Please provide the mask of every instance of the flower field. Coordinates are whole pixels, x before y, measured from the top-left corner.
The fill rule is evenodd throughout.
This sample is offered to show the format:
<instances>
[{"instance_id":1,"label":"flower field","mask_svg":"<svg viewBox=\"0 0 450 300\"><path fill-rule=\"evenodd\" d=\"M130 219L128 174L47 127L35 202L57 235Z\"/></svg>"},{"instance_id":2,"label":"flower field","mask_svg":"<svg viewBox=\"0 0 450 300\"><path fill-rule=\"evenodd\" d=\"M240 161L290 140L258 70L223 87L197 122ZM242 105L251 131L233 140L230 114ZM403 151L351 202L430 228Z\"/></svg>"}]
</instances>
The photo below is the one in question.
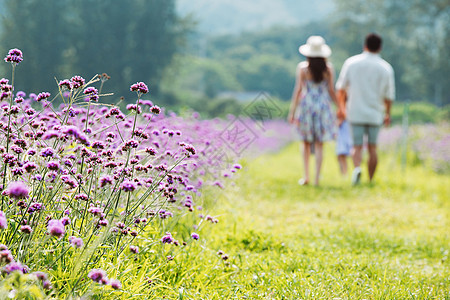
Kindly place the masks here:
<instances>
[{"instance_id":1,"label":"flower field","mask_svg":"<svg viewBox=\"0 0 450 300\"><path fill-rule=\"evenodd\" d=\"M81 75L59 81L59 94L53 96L49 93L29 94L14 91L14 73L23 56L20 50L12 49L4 60L12 64L12 80L5 78L0 80L2 101L0 116L2 166L0 226L1 232L1 259L3 274L3 290L18 293L16 297L54 295L82 296L89 292L95 295L92 286L120 291L123 279L114 268L125 260L134 261L140 256L150 256L148 264L159 267L173 259L173 251L180 251L201 238L195 231L206 223L213 224L219 222L216 218L203 212L201 204L196 202L203 186L222 187L222 165L212 158L212 154L220 150L222 146L216 137L219 130L213 121L183 120L174 116L165 118L161 108L149 101L141 98L150 91L144 82L131 85L130 90L136 97L135 104L126 105L127 112L123 112L116 106L99 104L103 83L108 79L108 75L97 76L87 82ZM190 226L177 234L172 233L173 225L186 216ZM241 165L235 164L228 167L227 178L239 170ZM58 108L53 107L58 100L62 103Z\"/></svg>"},{"instance_id":2,"label":"flower field","mask_svg":"<svg viewBox=\"0 0 450 300\"><path fill-rule=\"evenodd\" d=\"M109 75L99 75L89 80L77 75L58 82L58 94L43 92L28 94L14 89L15 73L20 71L23 56L20 50L12 49L4 60L11 65L11 76L0 79L0 143L1 167L0 248L0 298L27 299L381 299L443 299L450 296L450 269L448 255L450 216L448 173L450 163L448 124L412 127L408 136L406 170L401 168L397 153L401 147L402 131L398 126L382 131L380 138L381 164L376 184L351 188L347 178L340 178L332 147L327 146L323 187L299 187L296 183L301 174L300 156L294 144L295 134L286 122L232 117L226 120L201 120L197 113L182 117L167 112L149 99L149 89L145 83L139 82L129 86L133 104L102 104L103 97L110 96L102 90Z\"/></svg>"}]
</instances>

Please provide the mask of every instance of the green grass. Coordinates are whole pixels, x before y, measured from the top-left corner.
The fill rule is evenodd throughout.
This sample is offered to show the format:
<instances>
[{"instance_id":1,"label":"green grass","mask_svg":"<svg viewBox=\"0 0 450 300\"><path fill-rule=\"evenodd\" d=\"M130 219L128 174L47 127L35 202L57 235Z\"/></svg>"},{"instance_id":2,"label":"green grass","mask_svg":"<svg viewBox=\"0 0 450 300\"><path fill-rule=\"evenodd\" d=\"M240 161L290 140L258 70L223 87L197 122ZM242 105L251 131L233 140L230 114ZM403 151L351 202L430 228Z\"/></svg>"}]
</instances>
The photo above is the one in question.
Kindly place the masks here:
<instances>
[{"instance_id":1,"label":"green grass","mask_svg":"<svg viewBox=\"0 0 450 300\"><path fill-rule=\"evenodd\" d=\"M340 178L332 144L326 146L326 155L320 187L298 186L297 181L302 175L301 159L297 145L292 145L278 154L265 156L244 164L245 168L236 182L220 195L215 210L221 220L218 224L204 227L200 248L193 247L197 275L193 275L191 281L182 281L185 297L189 299L431 299L450 299L450 203L448 197L450 193L449 177L435 174L419 166L409 166L404 170L387 155L381 155L375 184L368 184L365 176L361 186L351 187L349 178ZM224 263L215 252L223 250L230 258ZM185 268L190 268L188 261L184 261Z\"/></svg>"},{"instance_id":2,"label":"green grass","mask_svg":"<svg viewBox=\"0 0 450 300\"><path fill-rule=\"evenodd\" d=\"M243 161L244 168L233 183L229 181L226 190L207 190L203 195L205 209L201 213L212 214L220 220L216 225L203 221L199 228L200 240L189 242L187 246L168 245L161 248L149 245L147 251L143 240L139 256L124 254L111 268L105 261L105 267L112 276L122 281L123 291L115 291L93 285L85 295L98 299L450 299L450 180L448 176L436 174L422 166L409 164L403 171L393 153L381 154L375 184L368 184L364 173L361 186L351 187L350 178L342 178L339 174L333 143L325 146L325 158L320 187L300 186L296 183L302 175L301 159L297 144L292 144L278 154L270 154L251 161ZM197 211L179 223L174 219L167 229L183 240L189 240L188 232ZM164 258L170 254L175 258L169 261ZM228 255L228 260L222 260L222 255Z\"/></svg>"},{"instance_id":3,"label":"green grass","mask_svg":"<svg viewBox=\"0 0 450 300\"><path fill-rule=\"evenodd\" d=\"M444 122L450 119L450 105L439 107L431 103L427 102L400 102L396 101L393 105L391 113L392 115L392 124L401 124L405 108L408 112L409 122L414 124L435 123Z\"/></svg>"}]
</instances>

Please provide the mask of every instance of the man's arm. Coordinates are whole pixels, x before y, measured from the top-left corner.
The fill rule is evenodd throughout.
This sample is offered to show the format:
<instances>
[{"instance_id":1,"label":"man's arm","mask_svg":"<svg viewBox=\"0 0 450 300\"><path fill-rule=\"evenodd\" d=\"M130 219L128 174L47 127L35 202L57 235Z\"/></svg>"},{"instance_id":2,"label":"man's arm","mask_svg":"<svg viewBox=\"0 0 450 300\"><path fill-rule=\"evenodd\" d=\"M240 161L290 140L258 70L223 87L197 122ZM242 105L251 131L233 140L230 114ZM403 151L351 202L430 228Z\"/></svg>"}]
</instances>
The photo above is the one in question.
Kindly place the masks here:
<instances>
[{"instance_id":1,"label":"man's arm","mask_svg":"<svg viewBox=\"0 0 450 300\"><path fill-rule=\"evenodd\" d=\"M337 99L338 105L337 118L339 119L340 123L344 120L346 119L346 109L347 93L347 89L349 85L348 78L348 60L346 60L343 65L337 81L336 83Z\"/></svg>"},{"instance_id":2,"label":"man's arm","mask_svg":"<svg viewBox=\"0 0 450 300\"><path fill-rule=\"evenodd\" d=\"M395 97L395 85L394 72L391 66L389 64L388 87L386 93L384 97L384 104L385 108L384 123L385 126L389 126L391 122L391 110L392 102L394 101Z\"/></svg>"},{"instance_id":3,"label":"man's arm","mask_svg":"<svg viewBox=\"0 0 450 300\"><path fill-rule=\"evenodd\" d=\"M389 126L391 122L391 112L392 100L385 98L384 101L385 109L385 113L383 122L385 126Z\"/></svg>"},{"instance_id":4,"label":"man's arm","mask_svg":"<svg viewBox=\"0 0 450 300\"><path fill-rule=\"evenodd\" d=\"M346 90L342 89L338 89L340 90L337 90L337 101L338 105L337 118L340 120L338 121L342 121L346 119L346 111L345 104L347 99L347 95Z\"/></svg>"}]
</instances>

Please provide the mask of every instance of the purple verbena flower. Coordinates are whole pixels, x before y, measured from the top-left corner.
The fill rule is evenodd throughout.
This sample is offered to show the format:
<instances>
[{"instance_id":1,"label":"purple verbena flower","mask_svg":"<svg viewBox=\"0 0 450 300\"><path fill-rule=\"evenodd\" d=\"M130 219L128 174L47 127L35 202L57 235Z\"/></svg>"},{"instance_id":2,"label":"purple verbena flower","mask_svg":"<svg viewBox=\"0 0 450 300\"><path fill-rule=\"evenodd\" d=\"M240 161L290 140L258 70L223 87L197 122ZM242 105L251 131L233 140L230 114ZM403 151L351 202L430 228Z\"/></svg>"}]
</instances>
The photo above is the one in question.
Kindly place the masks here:
<instances>
[{"instance_id":1,"label":"purple verbena flower","mask_svg":"<svg viewBox=\"0 0 450 300\"><path fill-rule=\"evenodd\" d=\"M18 271L23 274L23 273L27 273L27 269L29 268L23 265L19 262L13 262L15 261L11 262L3 268L3 271L7 273L7 274L11 274L13 272Z\"/></svg>"},{"instance_id":2,"label":"purple verbena flower","mask_svg":"<svg viewBox=\"0 0 450 300\"><path fill-rule=\"evenodd\" d=\"M5 215L3 211L0 211L0 229L7 229L7 225L8 225L6 216Z\"/></svg>"},{"instance_id":3,"label":"purple verbena flower","mask_svg":"<svg viewBox=\"0 0 450 300\"><path fill-rule=\"evenodd\" d=\"M186 150L186 154L187 156L194 155L196 154L196 150L195 149L192 145L189 144L185 144L184 147L185 152Z\"/></svg>"},{"instance_id":4,"label":"purple verbena flower","mask_svg":"<svg viewBox=\"0 0 450 300\"><path fill-rule=\"evenodd\" d=\"M74 198L76 199L74 200L78 200L87 201L88 199L88 195L87 195L84 193L79 193L81 194L77 194Z\"/></svg>"},{"instance_id":5,"label":"purple verbena flower","mask_svg":"<svg viewBox=\"0 0 450 300\"><path fill-rule=\"evenodd\" d=\"M106 175L104 176L103 176L99 179L99 183L100 187L104 187L109 184L112 184L112 178L110 176Z\"/></svg>"},{"instance_id":6,"label":"purple verbena flower","mask_svg":"<svg viewBox=\"0 0 450 300\"><path fill-rule=\"evenodd\" d=\"M135 190L136 188L135 184L132 182L128 180L126 180L122 183L121 188L121 189L125 191L126 192L131 192Z\"/></svg>"},{"instance_id":7,"label":"purple verbena flower","mask_svg":"<svg viewBox=\"0 0 450 300\"><path fill-rule=\"evenodd\" d=\"M157 114L156 115L160 113L161 111L160 107L156 105L155 105L151 107L150 110L153 114Z\"/></svg>"},{"instance_id":8,"label":"purple verbena flower","mask_svg":"<svg viewBox=\"0 0 450 300\"><path fill-rule=\"evenodd\" d=\"M91 94L98 94L98 90L96 88L92 87L88 87L82 92L86 95Z\"/></svg>"},{"instance_id":9,"label":"purple verbena flower","mask_svg":"<svg viewBox=\"0 0 450 300\"><path fill-rule=\"evenodd\" d=\"M36 276L37 279L43 281L48 279L48 275L44 272L38 271L31 273L32 275Z\"/></svg>"},{"instance_id":10,"label":"purple verbena flower","mask_svg":"<svg viewBox=\"0 0 450 300\"><path fill-rule=\"evenodd\" d=\"M28 225L24 225L20 227L21 232L28 234L29 234L33 231L31 227L31 226Z\"/></svg>"},{"instance_id":11,"label":"purple verbena flower","mask_svg":"<svg viewBox=\"0 0 450 300\"><path fill-rule=\"evenodd\" d=\"M85 145L89 147L90 143L86 135L77 128L78 127L72 126L64 126L62 129L62 133L66 135L73 136L76 140Z\"/></svg>"},{"instance_id":12,"label":"purple verbena flower","mask_svg":"<svg viewBox=\"0 0 450 300\"><path fill-rule=\"evenodd\" d=\"M54 130L50 130L43 133L45 134L41 136L42 140L47 140L53 138L58 138L60 135L59 131Z\"/></svg>"},{"instance_id":13,"label":"purple verbena flower","mask_svg":"<svg viewBox=\"0 0 450 300\"><path fill-rule=\"evenodd\" d=\"M84 86L85 82L85 79L83 77L76 75L78 76L73 76L71 79L72 87L75 89L79 88L83 86Z\"/></svg>"},{"instance_id":14,"label":"purple verbena flower","mask_svg":"<svg viewBox=\"0 0 450 300\"><path fill-rule=\"evenodd\" d=\"M136 254L139 253L139 248L138 246L130 245L130 250L131 252Z\"/></svg>"},{"instance_id":15,"label":"purple verbena flower","mask_svg":"<svg viewBox=\"0 0 450 300\"><path fill-rule=\"evenodd\" d=\"M114 279L110 281L110 284L112 288L116 290L121 289L122 286L120 281L116 279Z\"/></svg>"},{"instance_id":16,"label":"purple verbena flower","mask_svg":"<svg viewBox=\"0 0 450 300\"><path fill-rule=\"evenodd\" d=\"M31 156L35 155L36 154L36 150L34 149L29 149L27 152L28 155Z\"/></svg>"},{"instance_id":17,"label":"purple verbena flower","mask_svg":"<svg viewBox=\"0 0 450 300\"><path fill-rule=\"evenodd\" d=\"M11 150L17 154L19 154L23 153L23 149L22 148L17 146L18 145L12 145Z\"/></svg>"},{"instance_id":18,"label":"purple verbena flower","mask_svg":"<svg viewBox=\"0 0 450 300\"><path fill-rule=\"evenodd\" d=\"M70 176L68 175L64 175L62 176L61 177L61 181L65 183L69 188L70 189L72 189L78 187L78 183Z\"/></svg>"},{"instance_id":19,"label":"purple verbena flower","mask_svg":"<svg viewBox=\"0 0 450 300\"><path fill-rule=\"evenodd\" d=\"M34 212L42 210L44 208L43 204L38 202L35 202L31 204L30 205L28 208L28 212L29 214L33 214Z\"/></svg>"},{"instance_id":20,"label":"purple verbena flower","mask_svg":"<svg viewBox=\"0 0 450 300\"><path fill-rule=\"evenodd\" d=\"M131 84L130 91L136 91L141 93L144 94L148 93L149 90L148 89L147 85L143 82L139 82L132 85Z\"/></svg>"},{"instance_id":21,"label":"purple verbena flower","mask_svg":"<svg viewBox=\"0 0 450 300\"><path fill-rule=\"evenodd\" d=\"M40 102L39 101L49 98L51 95L50 93L46 92L42 92L38 94L36 100L36 101Z\"/></svg>"},{"instance_id":22,"label":"purple verbena flower","mask_svg":"<svg viewBox=\"0 0 450 300\"><path fill-rule=\"evenodd\" d=\"M153 103L149 100L143 100L141 99L137 102L142 105L153 106Z\"/></svg>"},{"instance_id":23,"label":"purple verbena flower","mask_svg":"<svg viewBox=\"0 0 450 300\"><path fill-rule=\"evenodd\" d=\"M45 158L48 157L53 157L55 153L55 150L53 148L47 147L48 148L44 148L40 153L41 156Z\"/></svg>"},{"instance_id":24,"label":"purple verbena flower","mask_svg":"<svg viewBox=\"0 0 450 300\"><path fill-rule=\"evenodd\" d=\"M170 232L166 232L166 234L162 237L161 242L164 243L170 244L174 242L174 240Z\"/></svg>"},{"instance_id":25,"label":"purple verbena flower","mask_svg":"<svg viewBox=\"0 0 450 300\"><path fill-rule=\"evenodd\" d=\"M89 278L95 282L103 284L105 284L109 281L107 277L107 275L105 271L101 269L92 269L88 274L88 278Z\"/></svg>"},{"instance_id":26,"label":"purple verbena flower","mask_svg":"<svg viewBox=\"0 0 450 300\"><path fill-rule=\"evenodd\" d=\"M102 208L98 207L95 207L93 206L89 208L88 211L90 213L96 216L98 216L103 212Z\"/></svg>"},{"instance_id":27,"label":"purple verbena flower","mask_svg":"<svg viewBox=\"0 0 450 300\"><path fill-rule=\"evenodd\" d=\"M47 289L51 289L51 284L50 280L43 280L42 283L43 288L49 290Z\"/></svg>"},{"instance_id":28,"label":"purple verbena flower","mask_svg":"<svg viewBox=\"0 0 450 300\"><path fill-rule=\"evenodd\" d=\"M65 233L65 229L63 224L60 220L53 219L49 221L48 224L47 228L50 234L50 235L55 236L59 238L63 236Z\"/></svg>"},{"instance_id":29,"label":"purple verbena flower","mask_svg":"<svg viewBox=\"0 0 450 300\"><path fill-rule=\"evenodd\" d=\"M148 153L148 154L153 156L156 155L157 151L153 148L149 147L145 149L145 152Z\"/></svg>"},{"instance_id":30,"label":"purple verbena flower","mask_svg":"<svg viewBox=\"0 0 450 300\"><path fill-rule=\"evenodd\" d=\"M73 89L72 88L72 84L70 80L66 79L65 80L61 80L58 84L60 88L65 88L69 90Z\"/></svg>"},{"instance_id":31,"label":"purple verbena flower","mask_svg":"<svg viewBox=\"0 0 450 300\"><path fill-rule=\"evenodd\" d=\"M9 62L17 64L21 62L23 60L23 56L22 51L16 48L9 50L8 55L4 58L5 62Z\"/></svg>"},{"instance_id":32,"label":"purple verbena flower","mask_svg":"<svg viewBox=\"0 0 450 300\"><path fill-rule=\"evenodd\" d=\"M85 89L83 93L89 96L88 100L97 102L99 98L98 91L96 88L92 87L89 87Z\"/></svg>"},{"instance_id":33,"label":"purple verbena flower","mask_svg":"<svg viewBox=\"0 0 450 300\"><path fill-rule=\"evenodd\" d=\"M100 219L98 223L98 225L105 227L108 226L109 223L107 219Z\"/></svg>"},{"instance_id":34,"label":"purple verbena flower","mask_svg":"<svg viewBox=\"0 0 450 300\"><path fill-rule=\"evenodd\" d=\"M198 240L199 239L199 235L197 233L193 232L191 235L191 236L194 240Z\"/></svg>"},{"instance_id":35,"label":"purple verbena flower","mask_svg":"<svg viewBox=\"0 0 450 300\"><path fill-rule=\"evenodd\" d=\"M84 244L82 238L78 238L74 236L70 236L72 237L69 237L69 241L73 247L78 248L84 247L83 246Z\"/></svg>"},{"instance_id":36,"label":"purple verbena flower","mask_svg":"<svg viewBox=\"0 0 450 300\"><path fill-rule=\"evenodd\" d=\"M60 166L59 167L59 162L55 161L51 161L47 163L47 167L49 170L53 170L54 171L58 170Z\"/></svg>"},{"instance_id":37,"label":"purple verbena flower","mask_svg":"<svg viewBox=\"0 0 450 300\"><path fill-rule=\"evenodd\" d=\"M25 185L25 183L21 181L17 181L13 182L10 182L6 190L7 195L12 198L17 199L29 198L28 197L29 193L29 189L27 185Z\"/></svg>"},{"instance_id":38,"label":"purple verbena flower","mask_svg":"<svg viewBox=\"0 0 450 300\"><path fill-rule=\"evenodd\" d=\"M62 218L61 221L64 226L67 226L71 224L71 219L67 216L66 216Z\"/></svg>"},{"instance_id":39,"label":"purple verbena flower","mask_svg":"<svg viewBox=\"0 0 450 300\"><path fill-rule=\"evenodd\" d=\"M0 247L5 249L0 250L0 263L5 263L7 264L15 261L13 255L12 255L10 250L7 249L5 245L0 245L3 247Z\"/></svg>"}]
</instances>

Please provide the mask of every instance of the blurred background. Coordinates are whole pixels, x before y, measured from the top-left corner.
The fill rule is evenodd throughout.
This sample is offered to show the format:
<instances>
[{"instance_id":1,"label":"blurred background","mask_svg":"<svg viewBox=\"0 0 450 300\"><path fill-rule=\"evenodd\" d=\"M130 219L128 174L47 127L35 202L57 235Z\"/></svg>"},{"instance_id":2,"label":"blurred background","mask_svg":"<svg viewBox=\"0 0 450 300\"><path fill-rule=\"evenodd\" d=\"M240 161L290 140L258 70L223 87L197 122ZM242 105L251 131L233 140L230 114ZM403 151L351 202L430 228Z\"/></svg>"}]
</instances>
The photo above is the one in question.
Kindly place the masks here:
<instances>
[{"instance_id":1,"label":"blurred background","mask_svg":"<svg viewBox=\"0 0 450 300\"><path fill-rule=\"evenodd\" d=\"M397 98L398 102L421 103L416 113L434 106L434 117L449 118L450 92L450 4L448 0L321 0L317 1L281 0L176 0L0 0L0 53L5 56L10 48L20 48L24 54L24 61L16 68L15 87L27 93L46 91L57 92L57 81L79 75L89 79L96 74L106 73L111 77L102 91L115 94L102 98L103 102L116 103L121 96L128 102L136 101L128 86L138 81L145 81L150 87L149 99L177 113L193 110L200 112L203 117L213 117L241 113L244 106L261 92L266 93L287 111L294 84L296 64L303 59L297 49L311 35L322 35L333 50L330 60L334 66L337 75L346 57L362 52L363 37L370 32L377 32L385 39L382 56L393 65L396 78ZM0 77L10 77L10 66L4 62L0 66Z\"/></svg>"}]
</instances>

